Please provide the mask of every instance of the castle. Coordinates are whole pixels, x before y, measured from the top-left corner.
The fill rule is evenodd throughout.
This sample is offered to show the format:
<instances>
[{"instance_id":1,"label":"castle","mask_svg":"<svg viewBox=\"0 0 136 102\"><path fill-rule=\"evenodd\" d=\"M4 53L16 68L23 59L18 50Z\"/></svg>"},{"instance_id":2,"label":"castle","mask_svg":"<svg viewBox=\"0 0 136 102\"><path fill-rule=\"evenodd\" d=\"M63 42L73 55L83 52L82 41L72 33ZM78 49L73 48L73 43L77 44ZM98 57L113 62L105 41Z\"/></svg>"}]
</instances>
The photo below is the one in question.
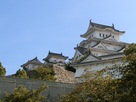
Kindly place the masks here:
<instances>
[{"instance_id":1,"label":"castle","mask_svg":"<svg viewBox=\"0 0 136 102\"><path fill-rule=\"evenodd\" d=\"M42 66L46 64L55 64L62 65L62 67L65 63L65 61L68 57L63 55L61 52L61 54L57 53L54 53L49 51L47 57L46 57L42 60L44 60L44 63L40 62L37 57L33 58L35 59L29 60L25 63L22 65L21 66L23 69L27 71L28 70L33 70L38 67Z\"/></svg>"},{"instance_id":2,"label":"castle","mask_svg":"<svg viewBox=\"0 0 136 102\"><path fill-rule=\"evenodd\" d=\"M125 31L121 31L116 29L112 23L112 26L111 26L95 23L90 20L89 26L86 32L80 36L86 39L82 41L81 41L79 45L76 45L78 46L74 48L75 50L75 54L73 58L72 59L72 63L71 65L76 69L75 78L77 80L79 80L82 75L89 71L90 72L94 72L98 70L100 70L104 68L113 66L114 64L119 65L123 64L121 60L124 55L123 52L127 45L129 45L128 43L122 42L120 41L119 37L125 33Z\"/></svg>"},{"instance_id":3,"label":"castle","mask_svg":"<svg viewBox=\"0 0 136 102\"><path fill-rule=\"evenodd\" d=\"M120 41L120 36L124 34L125 32L126 31L121 31L116 29L113 23L111 26L95 23L90 20L88 29L87 29L86 33L85 33L80 36L86 40L81 41L74 49L75 49L75 53L74 56L71 61L71 66L75 68L76 70L75 74L74 76L77 82L82 81L81 76L87 73L88 72L95 72L98 70L99 70L103 69L107 67L111 67L116 64L117 65L121 65L122 63L122 61L121 60L124 55L123 52L125 48L130 44L123 42ZM68 57L63 55L61 52L61 54L55 53L49 51L49 52L46 58L42 59L44 60L44 63L41 63L37 58L37 57L33 59L22 65L20 66L24 68L22 69L28 70L32 70L38 67L48 63L55 64L62 66L64 65L65 61Z\"/></svg>"},{"instance_id":4,"label":"castle","mask_svg":"<svg viewBox=\"0 0 136 102\"><path fill-rule=\"evenodd\" d=\"M44 92L44 94L47 98L46 97L45 101L54 102L60 98L59 96L60 96L72 91L76 84L67 84L70 83L74 83L74 76L77 83L78 82L84 81L81 77L88 72L94 72L98 70L100 70L104 68L113 66L114 64L118 65L122 65L122 58L124 55L123 50L130 44L123 42L119 41L120 36L124 34L126 32L115 29L114 25L110 26L95 23L91 21L90 20L89 26L86 32L80 36L86 39L82 41L74 48L75 50L75 54L71 61L71 66L75 68L76 70L75 75L69 71L66 71L64 68L65 61L68 57L63 55L62 53L54 53L49 51L48 56L43 59L45 63L40 62L36 56L34 59L28 61L22 65L20 66L27 71L32 70L33 70L38 67L48 64L52 64L55 66L54 69L56 76L57 81L55 82L47 82L42 80L24 79L17 78L11 77L0 77L1 84L0 85L1 89L0 90L0 98L3 98L4 93L7 92L11 93L17 86L21 84L28 87L30 89L32 89L38 86L42 83L46 82L46 83L49 87L47 88L49 89ZM57 82L62 82L60 83L55 83Z\"/></svg>"},{"instance_id":5,"label":"castle","mask_svg":"<svg viewBox=\"0 0 136 102\"><path fill-rule=\"evenodd\" d=\"M21 66L25 71L29 72L31 71L37 69L35 68L40 68L44 67L47 68L44 66L48 65L46 66L50 66L50 68L53 68L55 74L55 78L56 78L55 82L71 83L74 83L74 73L70 71L66 70L65 69L65 61L68 57L63 55L62 53L54 53L49 51L47 56L43 59L44 63L40 62L36 56L34 59L29 60L25 63L22 65ZM27 73L29 74L31 73Z\"/></svg>"}]
</instances>

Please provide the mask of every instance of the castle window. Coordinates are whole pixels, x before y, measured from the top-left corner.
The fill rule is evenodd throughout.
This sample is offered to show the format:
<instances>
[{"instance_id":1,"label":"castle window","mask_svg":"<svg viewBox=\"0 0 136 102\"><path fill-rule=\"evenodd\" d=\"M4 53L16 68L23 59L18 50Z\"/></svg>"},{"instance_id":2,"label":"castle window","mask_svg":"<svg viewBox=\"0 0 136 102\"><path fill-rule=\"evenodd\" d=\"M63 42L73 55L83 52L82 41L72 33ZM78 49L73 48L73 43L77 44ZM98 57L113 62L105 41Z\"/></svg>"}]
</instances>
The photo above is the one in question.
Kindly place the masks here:
<instances>
[{"instance_id":1,"label":"castle window","mask_svg":"<svg viewBox=\"0 0 136 102\"><path fill-rule=\"evenodd\" d=\"M106 34L103 34L103 38L105 35Z\"/></svg>"},{"instance_id":2,"label":"castle window","mask_svg":"<svg viewBox=\"0 0 136 102\"><path fill-rule=\"evenodd\" d=\"M99 33L100 38L101 37L101 33Z\"/></svg>"}]
</instances>

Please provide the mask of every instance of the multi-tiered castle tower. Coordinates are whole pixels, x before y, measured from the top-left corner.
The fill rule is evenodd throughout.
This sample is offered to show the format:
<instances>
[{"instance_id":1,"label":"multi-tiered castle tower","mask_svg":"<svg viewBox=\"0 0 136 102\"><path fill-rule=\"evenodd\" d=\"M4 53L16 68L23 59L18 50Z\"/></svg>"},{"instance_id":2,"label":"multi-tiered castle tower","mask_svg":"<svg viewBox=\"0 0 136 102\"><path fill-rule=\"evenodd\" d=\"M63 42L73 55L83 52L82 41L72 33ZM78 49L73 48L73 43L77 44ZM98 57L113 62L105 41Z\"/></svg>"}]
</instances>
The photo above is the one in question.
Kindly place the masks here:
<instances>
[{"instance_id":1,"label":"multi-tiered castle tower","mask_svg":"<svg viewBox=\"0 0 136 102\"><path fill-rule=\"evenodd\" d=\"M106 67L109 67L116 63L117 64L122 64L121 59L124 56L123 51L126 47L129 44L127 43L121 42L119 39L121 35L122 35L126 32L124 31L120 31L116 29L115 28L113 23L112 26L110 26L94 23L91 20L88 28L86 32L80 36L86 39L79 43L76 48L75 46L75 54L73 59L72 60L72 65L76 70L75 77L78 78L84 74L87 72L85 71L94 71L102 69Z\"/></svg>"}]
</instances>

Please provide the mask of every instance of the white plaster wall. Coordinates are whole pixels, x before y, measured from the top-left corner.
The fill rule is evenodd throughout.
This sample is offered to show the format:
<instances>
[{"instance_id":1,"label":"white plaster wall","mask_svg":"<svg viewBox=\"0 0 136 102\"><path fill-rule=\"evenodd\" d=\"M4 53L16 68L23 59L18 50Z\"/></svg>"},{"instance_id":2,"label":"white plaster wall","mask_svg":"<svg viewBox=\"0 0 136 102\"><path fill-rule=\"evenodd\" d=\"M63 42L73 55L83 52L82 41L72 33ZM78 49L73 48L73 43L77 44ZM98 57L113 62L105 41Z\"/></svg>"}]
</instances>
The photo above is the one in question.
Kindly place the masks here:
<instances>
[{"instance_id":1,"label":"white plaster wall","mask_svg":"<svg viewBox=\"0 0 136 102\"><path fill-rule=\"evenodd\" d=\"M95 31L91 33L85 38L88 39L91 37L96 37L96 33L97 35L96 31Z\"/></svg>"},{"instance_id":2,"label":"white plaster wall","mask_svg":"<svg viewBox=\"0 0 136 102\"><path fill-rule=\"evenodd\" d=\"M107 48L104 44L100 43L96 46L92 48L104 49L107 50Z\"/></svg>"},{"instance_id":3,"label":"white plaster wall","mask_svg":"<svg viewBox=\"0 0 136 102\"><path fill-rule=\"evenodd\" d=\"M29 70L33 70L37 68L38 67L40 66L33 64L29 64L25 67Z\"/></svg>"},{"instance_id":4,"label":"white plaster wall","mask_svg":"<svg viewBox=\"0 0 136 102\"><path fill-rule=\"evenodd\" d=\"M110 34L115 37L113 38L116 39L118 42L119 40L119 35L113 33L109 31L94 31L93 33L87 36L87 39L89 39L89 37L94 37L102 39L106 37L106 35L109 36ZM101 37L100 35L101 32ZM104 33L104 37L103 35Z\"/></svg>"},{"instance_id":5,"label":"white plaster wall","mask_svg":"<svg viewBox=\"0 0 136 102\"><path fill-rule=\"evenodd\" d=\"M106 43L101 43L96 46L94 48L102 49L114 51L120 50L123 46L119 45L110 44ZM100 47L101 45L101 48Z\"/></svg>"},{"instance_id":6,"label":"white plaster wall","mask_svg":"<svg viewBox=\"0 0 136 102\"><path fill-rule=\"evenodd\" d=\"M99 60L94 57L90 55L83 61L82 62L95 61L96 61Z\"/></svg>"},{"instance_id":7,"label":"white plaster wall","mask_svg":"<svg viewBox=\"0 0 136 102\"><path fill-rule=\"evenodd\" d=\"M123 57L125 55L120 54L122 55L117 55L104 57L102 58L103 60L116 58Z\"/></svg>"},{"instance_id":8,"label":"white plaster wall","mask_svg":"<svg viewBox=\"0 0 136 102\"><path fill-rule=\"evenodd\" d=\"M89 43L84 46L85 48L89 48L95 45L97 45L95 44L99 42L93 42L95 41L92 42L91 40L91 43Z\"/></svg>"},{"instance_id":9,"label":"white plaster wall","mask_svg":"<svg viewBox=\"0 0 136 102\"><path fill-rule=\"evenodd\" d=\"M64 59L56 58L54 57L52 57L48 60L51 62L60 62L64 63L66 61Z\"/></svg>"},{"instance_id":10,"label":"white plaster wall","mask_svg":"<svg viewBox=\"0 0 136 102\"><path fill-rule=\"evenodd\" d=\"M109 54L110 53L98 51L92 51L92 55L93 54L96 56L101 56Z\"/></svg>"},{"instance_id":11,"label":"white plaster wall","mask_svg":"<svg viewBox=\"0 0 136 102\"><path fill-rule=\"evenodd\" d=\"M112 45L107 43L108 44L104 44L103 42L104 47L105 45L107 49L110 50L116 51L120 49L121 49L122 46L117 45L113 45L112 43Z\"/></svg>"},{"instance_id":12,"label":"white plaster wall","mask_svg":"<svg viewBox=\"0 0 136 102\"><path fill-rule=\"evenodd\" d=\"M103 69L107 67L111 67L116 64L118 65L122 65L122 61L117 61L116 63L114 62L101 63L90 65L82 65L77 67L73 67L76 68L75 78L78 77L83 76L81 75L85 74L85 69L89 70L87 71L93 71L91 72L96 71Z\"/></svg>"},{"instance_id":13,"label":"white plaster wall","mask_svg":"<svg viewBox=\"0 0 136 102\"><path fill-rule=\"evenodd\" d=\"M75 75L75 77L80 77L84 72L84 68L82 67L78 68L77 69Z\"/></svg>"}]
</instances>

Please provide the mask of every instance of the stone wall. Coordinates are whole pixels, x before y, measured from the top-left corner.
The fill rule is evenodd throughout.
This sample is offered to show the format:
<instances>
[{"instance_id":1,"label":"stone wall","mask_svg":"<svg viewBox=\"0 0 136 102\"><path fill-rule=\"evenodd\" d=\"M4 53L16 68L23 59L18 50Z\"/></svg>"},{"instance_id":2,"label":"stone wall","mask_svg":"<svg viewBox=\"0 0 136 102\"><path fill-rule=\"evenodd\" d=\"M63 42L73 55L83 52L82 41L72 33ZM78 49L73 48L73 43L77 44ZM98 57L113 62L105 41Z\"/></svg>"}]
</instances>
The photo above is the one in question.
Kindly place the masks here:
<instances>
[{"instance_id":1,"label":"stone wall","mask_svg":"<svg viewBox=\"0 0 136 102\"><path fill-rule=\"evenodd\" d=\"M53 68L55 72L56 83L57 82L70 83L74 83L74 73L70 71L64 69L64 66L60 66L56 64L55 65L54 63Z\"/></svg>"},{"instance_id":2,"label":"stone wall","mask_svg":"<svg viewBox=\"0 0 136 102\"><path fill-rule=\"evenodd\" d=\"M56 102L59 98L59 97L72 91L75 86L75 84L66 83L54 82L45 81L41 80L23 79L19 78L7 77L0 77L0 99L4 97L5 96L5 92L12 93L14 89L15 88L19 86L20 85L22 85L29 89L37 89L40 85L41 87L41 84L45 83L49 86L48 87L42 94L47 98L42 102Z\"/></svg>"}]
</instances>

